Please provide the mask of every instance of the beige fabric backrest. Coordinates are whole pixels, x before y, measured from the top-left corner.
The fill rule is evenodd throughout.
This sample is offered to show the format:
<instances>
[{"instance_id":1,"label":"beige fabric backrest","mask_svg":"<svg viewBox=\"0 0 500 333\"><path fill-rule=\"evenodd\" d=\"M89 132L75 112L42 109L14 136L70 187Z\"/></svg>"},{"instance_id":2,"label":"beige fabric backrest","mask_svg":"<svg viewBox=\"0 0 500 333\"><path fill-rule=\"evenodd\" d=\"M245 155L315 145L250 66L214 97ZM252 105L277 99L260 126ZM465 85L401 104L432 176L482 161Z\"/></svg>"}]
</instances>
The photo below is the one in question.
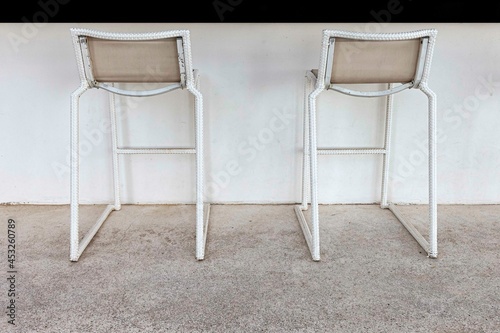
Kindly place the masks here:
<instances>
[{"instance_id":1,"label":"beige fabric backrest","mask_svg":"<svg viewBox=\"0 0 500 333\"><path fill-rule=\"evenodd\" d=\"M421 42L420 38L411 40L385 41L365 41L341 38L335 38L333 62L331 76L331 83L343 84L348 83L356 84L369 83L404 83L414 80Z\"/></svg>"},{"instance_id":2,"label":"beige fabric backrest","mask_svg":"<svg viewBox=\"0 0 500 333\"><path fill-rule=\"evenodd\" d=\"M87 42L92 65L92 73L96 81L101 82L180 82L180 72L176 38L171 38L152 40L130 41L132 40L110 40L88 37Z\"/></svg>"}]
</instances>

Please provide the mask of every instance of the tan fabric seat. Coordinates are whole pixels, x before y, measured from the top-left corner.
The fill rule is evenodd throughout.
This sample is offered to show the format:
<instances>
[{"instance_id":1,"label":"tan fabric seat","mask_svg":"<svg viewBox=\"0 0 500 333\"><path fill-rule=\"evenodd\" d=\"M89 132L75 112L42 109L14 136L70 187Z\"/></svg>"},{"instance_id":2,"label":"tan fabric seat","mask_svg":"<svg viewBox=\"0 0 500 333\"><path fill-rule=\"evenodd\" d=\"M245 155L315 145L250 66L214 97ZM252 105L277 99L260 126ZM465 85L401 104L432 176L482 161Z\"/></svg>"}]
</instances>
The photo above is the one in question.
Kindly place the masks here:
<instances>
[{"instance_id":1,"label":"tan fabric seat","mask_svg":"<svg viewBox=\"0 0 500 333\"><path fill-rule=\"evenodd\" d=\"M180 82L180 73L176 38L169 38L157 40L130 41L120 40L110 40L88 37L88 41L89 53L91 58L94 80L103 82Z\"/></svg>"},{"instance_id":2,"label":"tan fabric seat","mask_svg":"<svg viewBox=\"0 0 500 333\"><path fill-rule=\"evenodd\" d=\"M340 38L335 38L334 59L331 75L331 84L352 84L375 83L396 83L409 82L414 79L416 66L420 49L420 39L407 40L403 41L363 41ZM318 69L313 69L312 72L317 77L318 73Z\"/></svg>"}]
</instances>

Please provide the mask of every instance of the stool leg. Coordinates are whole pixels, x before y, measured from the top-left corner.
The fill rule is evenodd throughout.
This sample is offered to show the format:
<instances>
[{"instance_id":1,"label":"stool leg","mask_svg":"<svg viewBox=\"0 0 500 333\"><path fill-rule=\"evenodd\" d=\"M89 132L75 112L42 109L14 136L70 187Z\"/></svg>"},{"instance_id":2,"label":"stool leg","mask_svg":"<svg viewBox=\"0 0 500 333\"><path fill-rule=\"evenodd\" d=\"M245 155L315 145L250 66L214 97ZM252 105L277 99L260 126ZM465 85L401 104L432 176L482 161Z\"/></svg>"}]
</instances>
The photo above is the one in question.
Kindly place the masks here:
<instances>
[{"instance_id":1,"label":"stool leg","mask_svg":"<svg viewBox=\"0 0 500 333\"><path fill-rule=\"evenodd\" d=\"M110 94L110 107L111 129L112 140L113 160L113 171L114 193L114 199L115 201L114 206L114 210L121 210L120 191L120 185L119 162L119 158L117 150L118 149L117 142L117 130L116 115L115 98L114 94Z\"/></svg>"},{"instance_id":2,"label":"stool leg","mask_svg":"<svg viewBox=\"0 0 500 333\"><path fill-rule=\"evenodd\" d=\"M196 179L197 194L196 195L196 205L197 237L197 258L201 261L204 257L205 248L204 239L203 198L203 132L202 125L203 119L201 106L197 108L197 120L196 125L197 129L196 158L196 170L197 174ZM200 99L197 104L201 104L201 96Z\"/></svg>"},{"instance_id":3,"label":"stool leg","mask_svg":"<svg viewBox=\"0 0 500 333\"><path fill-rule=\"evenodd\" d=\"M391 148L392 126L393 102L394 95L387 95L386 102L386 107L385 128L384 147L385 151L383 159L383 170L381 194L381 208L388 208L388 188L389 174L390 158ZM392 89L393 84L389 84L388 90Z\"/></svg>"},{"instance_id":4,"label":"stool leg","mask_svg":"<svg viewBox=\"0 0 500 333\"><path fill-rule=\"evenodd\" d=\"M301 204L293 206L305 239L313 260L320 261L319 238L319 227L317 194L317 176L316 171L312 172L313 166L316 170L316 162L311 163L312 158L315 162L317 157L316 141L311 142L311 137L316 137L315 117L311 118L311 105L315 105L315 98L324 89L320 88L313 91L313 84L317 81L311 71L306 71L304 89L303 139L302 184L302 191ZM310 228L307 220L302 212L308 210L308 197L311 191L314 195L311 194L311 202L312 228ZM315 152L312 153L311 145L314 145ZM314 127L313 131L310 130L313 125Z\"/></svg>"},{"instance_id":5,"label":"stool leg","mask_svg":"<svg viewBox=\"0 0 500 333\"><path fill-rule=\"evenodd\" d=\"M303 150L302 173L302 187L301 210L308 210L308 193L310 188L309 177L309 141L308 120L309 116L308 103L308 96L311 90L312 80L306 71L305 79L304 92L304 105L303 107L304 111L303 118Z\"/></svg>"},{"instance_id":6,"label":"stool leg","mask_svg":"<svg viewBox=\"0 0 500 333\"><path fill-rule=\"evenodd\" d=\"M77 261L79 257L79 162L79 97L89 88L85 86L81 86L71 94L71 141L70 146L71 154L70 152L71 165L70 188L70 220L71 224L70 229L70 261Z\"/></svg>"},{"instance_id":7,"label":"stool leg","mask_svg":"<svg viewBox=\"0 0 500 333\"><path fill-rule=\"evenodd\" d=\"M438 253L437 246L437 219L436 178L436 120L437 98L435 93L425 85L420 88L428 96L428 106L429 110L428 119L428 132L429 138L428 142L429 148L429 160L428 164L429 168L429 247L428 254L430 258L437 258Z\"/></svg>"},{"instance_id":8,"label":"stool leg","mask_svg":"<svg viewBox=\"0 0 500 333\"><path fill-rule=\"evenodd\" d=\"M317 144L316 121L316 98L322 90L314 90L309 97L309 146L310 168L311 205L312 233L311 231L312 239L312 244L311 252L313 261L320 261L320 250L319 227L319 218L318 195L317 191L318 187L317 180Z\"/></svg>"},{"instance_id":9,"label":"stool leg","mask_svg":"<svg viewBox=\"0 0 500 333\"><path fill-rule=\"evenodd\" d=\"M199 90L194 87L187 87L195 97L195 132L196 130L195 138L196 160L196 260L203 260L205 253L205 245L206 235L204 223L203 185L203 128L203 100L202 95Z\"/></svg>"}]
</instances>

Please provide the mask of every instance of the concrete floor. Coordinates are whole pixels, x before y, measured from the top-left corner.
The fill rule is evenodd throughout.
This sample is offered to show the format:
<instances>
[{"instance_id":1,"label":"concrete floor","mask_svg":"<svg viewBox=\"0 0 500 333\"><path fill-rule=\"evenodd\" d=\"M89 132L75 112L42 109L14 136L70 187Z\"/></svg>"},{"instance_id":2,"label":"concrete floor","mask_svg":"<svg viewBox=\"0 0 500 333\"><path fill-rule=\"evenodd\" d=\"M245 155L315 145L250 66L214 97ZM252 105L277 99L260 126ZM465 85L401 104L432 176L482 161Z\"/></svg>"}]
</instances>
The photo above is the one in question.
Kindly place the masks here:
<instances>
[{"instance_id":1,"label":"concrete floor","mask_svg":"<svg viewBox=\"0 0 500 333\"><path fill-rule=\"evenodd\" d=\"M0 321L0 332L338 332L500 332L500 205L439 206L439 259L429 259L410 235L391 213L374 205L332 205L320 207L322 262L312 261L291 205L212 205L206 257L204 261L195 261L194 207L190 205L124 206L121 211L112 213L78 262L69 262L69 206L1 206L0 255L2 259L0 293L1 307L7 307L7 219L16 220L16 329L7 324L6 313ZM424 234L427 210L426 206L405 206L401 208ZM81 208L82 216L81 230L87 230L101 212L102 206L86 206Z\"/></svg>"}]
</instances>

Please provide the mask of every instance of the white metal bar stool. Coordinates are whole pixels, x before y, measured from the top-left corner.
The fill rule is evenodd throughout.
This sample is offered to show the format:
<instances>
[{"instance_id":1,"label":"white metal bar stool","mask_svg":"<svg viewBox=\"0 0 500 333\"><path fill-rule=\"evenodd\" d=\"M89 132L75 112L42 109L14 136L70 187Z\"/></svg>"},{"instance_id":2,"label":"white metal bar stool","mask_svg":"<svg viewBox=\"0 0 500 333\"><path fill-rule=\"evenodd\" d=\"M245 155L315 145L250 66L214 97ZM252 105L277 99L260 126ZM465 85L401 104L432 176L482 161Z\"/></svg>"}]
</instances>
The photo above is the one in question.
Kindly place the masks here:
<instances>
[{"instance_id":1,"label":"white metal bar stool","mask_svg":"<svg viewBox=\"0 0 500 333\"><path fill-rule=\"evenodd\" d=\"M314 261L320 261L320 234L319 229L317 155L372 154L381 154L383 158L383 168L381 192L381 208L388 208L410 233L431 258L437 258L437 213L436 190L436 94L427 86L437 31L433 29L394 33L366 33L331 30L323 30L322 46L319 69L306 71L304 105L304 134L302 182L302 203L294 207L295 211ZM393 102L394 94L412 88L419 89L428 97L429 175L429 241L426 240L412 224L402 216L395 205L389 202L387 193L390 161ZM357 97L379 97L386 96L387 100L385 123L384 147L368 148L317 148L316 111L316 100L323 90L331 90ZM387 84L388 88L384 90L362 91L345 88L349 84ZM309 201L308 196L310 192L311 229L302 211L308 210Z\"/></svg>"},{"instance_id":2,"label":"white metal bar stool","mask_svg":"<svg viewBox=\"0 0 500 333\"><path fill-rule=\"evenodd\" d=\"M196 154L196 259L200 260L204 259L210 205L203 202L203 99L199 89L199 77L198 70L192 68L190 35L188 30L176 30L147 33L114 33L83 29L71 29L72 38L79 70L81 85L71 94L71 196L70 261L77 261L101 226L112 211L121 209L120 190L119 155L124 154ZM80 241L79 232L79 99L84 92L92 88L102 89L110 93L110 110L113 156L114 203L107 206L95 224ZM115 95L142 97L154 96L185 88L195 97L195 148L128 148L118 146L115 104ZM159 83L161 88L136 90L121 88L120 83Z\"/></svg>"}]
</instances>

